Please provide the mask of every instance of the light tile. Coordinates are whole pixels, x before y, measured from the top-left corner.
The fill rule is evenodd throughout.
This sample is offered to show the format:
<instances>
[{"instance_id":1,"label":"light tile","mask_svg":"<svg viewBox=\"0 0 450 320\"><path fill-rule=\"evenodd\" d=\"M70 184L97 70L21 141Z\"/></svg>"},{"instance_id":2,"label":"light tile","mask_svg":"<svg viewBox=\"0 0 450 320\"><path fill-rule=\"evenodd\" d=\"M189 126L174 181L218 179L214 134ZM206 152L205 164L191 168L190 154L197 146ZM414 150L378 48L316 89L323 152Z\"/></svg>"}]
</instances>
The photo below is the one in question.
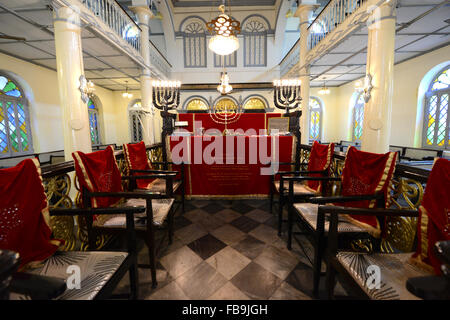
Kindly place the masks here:
<instances>
[{"instance_id":1,"label":"light tile","mask_svg":"<svg viewBox=\"0 0 450 320\"><path fill-rule=\"evenodd\" d=\"M228 224L225 225L217 229L210 233L220 240L229 245L231 245L238 242L246 237L246 234L238 229Z\"/></svg>"},{"instance_id":2,"label":"light tile","mask_svg":"<svg viewBox=\"0 0 450 320\"><path fill-rule=\"evenodd\" d=\"M292 287L292 286L285 282L284 281L281 285L270 298L269 300L311 300L311 297L303 293Z\"/></svg>"},{"instance_id":3,"label":"light tile","mask_svg":"<svg viewBox=\"0 0 450 320\"><path fill-rule=\"evenodd\" d=\"M214 214L214 217L216 217L222 220L227 223L229 223L234 220L240 217L241 215L240 213L236 212L231 209L224 209Z\"/></svg>"},{"instance_id":4,"label":"light tile","mask_svg":"<svg viewBox=\"0 0 450 320\"><path fill-rule=\"evenodd\" d=\"M184 244L189 244L189 243L202 237L207 234L207 231L197 224L194 223L190 225L182 228L176 231L175 232L175 236L181 240Z\"/></svg>"},{"instance_id":5,"label":"light tile","mask_svg":"<svg viewBox=\"0 0 450 320\"><path fill-rule=\"evenodd\" d=\"M183 291L176 282L172 282L167 285L159 289L146 298L146 300L189 300L189 299L185 294Z\"/></svg>"},{"instance_id":6,"label":"light tile","mask_svg":"<svg viewBox=\"0 0 450 320\"><path fill-rule=\"evenodd\" d=\"M218 252L206 260L207 263L213 267L227 279L229 280L252 261L234 249L228 246Z\"/></svg>"},{"instance_id":7,"label":"light tile","mask_svg":"<svg viewBox=\"0 0 450 320\"><path fill-rule=\"evenodd\" d=\"M208 300L248 300L251 299L247 296L237 288L230 282L227 282L225 285L208 298Z\"/></svg>"},{"instance_id":8,"label":"light tile","mask_svg":"<svg viewBox=\"0 0 450 320\"><path fill-rule=\"evenodd\" d=\"M268 219L272 217L272 215L260 209L256 209L249 212L244 216L246 216L258 222L263 223L267 221Z\"/></svg>"},{"instance_id":9,"label":"light tile","mask_svg":"<svg viewBox=\"0 0 450 320\"><path fill-rule=\"evenodd\" d=\"M160 262L173 278L176 278L183 274L187 271L191 269L196 266L203 261L199 256L186 246L183 247L167 255L160 260Z\"/></svg>"},{"instance_id":10,"label":"light tile","mask_svg":"<svg viewBox=\"0 0 450 320\"><path fill-rule=\"evenodd\" d=\"M271 244L277 241L278 241L279 238L277 234L277 230L263 224L259 226L250 232L249 233L249 234L258 239L268 244Z\"/></svg>"},{"instance_id":11,"label":"light tile","mask_svg":"<svg viewBox=\"0 0 450 320\"><path fill-rule=\"evenodd\" d=\"M296 266L299 260L288 253L282 250L272 246L267 246L262 252L254 261L264 268L268 271L273 273L281 279L285 279L289 274Z\"/></svg>"}]
</instances>

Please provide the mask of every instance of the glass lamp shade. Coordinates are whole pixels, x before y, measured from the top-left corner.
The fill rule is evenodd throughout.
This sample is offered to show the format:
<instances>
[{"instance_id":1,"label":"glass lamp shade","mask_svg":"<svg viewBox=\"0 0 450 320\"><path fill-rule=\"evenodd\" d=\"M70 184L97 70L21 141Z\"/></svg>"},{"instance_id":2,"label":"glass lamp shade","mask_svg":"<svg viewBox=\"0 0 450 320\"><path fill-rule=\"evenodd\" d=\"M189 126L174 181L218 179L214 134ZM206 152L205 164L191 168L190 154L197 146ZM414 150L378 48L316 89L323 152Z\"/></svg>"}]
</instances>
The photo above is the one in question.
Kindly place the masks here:
<instances>
[{"instance_id":1,"label":"glass lamp shade","mask_svg":"<svg viewBox=\"0 0 450 320\"><path fill-rule=\"evenodd\" d=\"M239 41L236 36L229 36L215 35L210 39L209 44L209 49L213 51L215 53L224 56L230 54L239 49Z\"/></svg>"}]
</instances>

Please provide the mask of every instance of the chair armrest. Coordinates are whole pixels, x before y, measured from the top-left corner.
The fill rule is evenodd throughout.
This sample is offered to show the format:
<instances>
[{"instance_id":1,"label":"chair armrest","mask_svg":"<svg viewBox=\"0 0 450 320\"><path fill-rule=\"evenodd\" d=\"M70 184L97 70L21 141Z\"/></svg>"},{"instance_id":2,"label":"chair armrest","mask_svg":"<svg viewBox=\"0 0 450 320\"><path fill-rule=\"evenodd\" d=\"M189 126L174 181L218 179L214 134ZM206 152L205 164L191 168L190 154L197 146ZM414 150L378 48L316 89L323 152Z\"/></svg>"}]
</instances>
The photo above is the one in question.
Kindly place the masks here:
<instances>
[{"instance_id":1,"label":"chair armrest","mask_svg":"<svg viewBox=\"0 0 450 320\"><path fill-rule=\"evenodd\" d=\"M146 173L163 174L178 174L178 172L177 171L159 170L130 170L130 172L135 173Z\"/></svg>"},{"instance_id":2,"label":"chair armrest","mask_svg":"<svg viewBox=\"0 0 450 320\"><path fill-rule=\"evenodd\" d=\"M30 295L32 299L44 300L48 300L53 299L57 297L63 293L66 289L66 284L64 280L59 278L33 274L24 272L16 272L12 277L10 285L10 291L15 293L22 294Z\"/></svg>"},{"instance_id":3,"label":"chair armrest","mask_svg":"<svg viewBox=\"0 0 450 320\"><path fill-rule=\"evenodd\" d=\"M122 180L131 180L148 179L154 179L158 178L163 179L172 179L178 174L176 173L171 173L167 174L157 174L151 175L133 176L122 176Z\"/></svg>"},{"instance_id":4,"label":"chair armrest","mask_svg":"<svg viewBox=\"0 0 450 320\"><path fill-rule=\"evenodd\" d=\"M320 197L314 197L309 199L308 202L316 204L323 204L339 202L350 202L354 201L373 200L381 199L383 198L383 194L372 194L370 195L362 195L346 196L342 196Z\"/></svg>"},{"instance_id":5,"label":"chair armrest","mask_svg":"<svg viewBox=\"0 0 450 320\"><path fill-rule=\"evenodd\" d=\"M286 181L305 181L309 180L314 181L341 181L341 178L339 177L332 177L328 176L324 177L317 177L299 176L295 176L293 177L284 177L282 178Z\"/></svg>"},{"instance_id":6,"label":"chair armrest","mask_svg":"<svg viewBox=\"0 0 450 320\"><path fill-rule=\"evenodd\" d=\"M114 208L85 208L87 209L79 208L75 208L69 209L61 208L49 209L50 216L65 216L88 215L96 215L103 214L101 215L116 214L137 213L141 213L145 212L146 208L142 206L137 207L126 207Z\"/></svg>"},{"instance_id":7,"label":"chair armrest","mask_svg":"<svg viewBox=\"0 0 450 320\"><path fill-rule=\"evenodd\" d=\"M88 194L89 197L111 197L118 198L137 199L158 199L165 198L165 196L158 192L145 192L138 191L134 192L93 192Z\"/></svg>"},{"instance_id":8,"label":"chair armrest","mask_svg":"<svg viewBox=\"0 0 450 320\"><path fill-rule=\"evenodd\" d=\"M293 174L297 175L312 174L323 174L327 172L323 170L321 171L281 171L274 174L277 175L284 175Z\"/></svg>"},{"instance_id":9,"label":"chair armrest","mask_svg":"<svg viewBox=\"0 0 450 320\"><path fill-rule=\"evenodd\" d=\"M158 165L171 164L176 165L180 165L184 166L186 164L184 163L176 164L176 163L168 161L169 162L152 162L152 164Z\"/></svg>"},{"instance_id":10,"label":"chair armrest","mask_svg":"<svg viewBox=\"0 0 450 320\"><path fill-rule=\"evenodd\" d=\"M409 217L419 217L419 210L401 209L383 209L377 208L371 209L365 208L347 207L328 205L324 206L319 206L319 210L323 213L341 214L356 215L381 216L402 217L400 216Z\"/></svg>"}]
</instances>

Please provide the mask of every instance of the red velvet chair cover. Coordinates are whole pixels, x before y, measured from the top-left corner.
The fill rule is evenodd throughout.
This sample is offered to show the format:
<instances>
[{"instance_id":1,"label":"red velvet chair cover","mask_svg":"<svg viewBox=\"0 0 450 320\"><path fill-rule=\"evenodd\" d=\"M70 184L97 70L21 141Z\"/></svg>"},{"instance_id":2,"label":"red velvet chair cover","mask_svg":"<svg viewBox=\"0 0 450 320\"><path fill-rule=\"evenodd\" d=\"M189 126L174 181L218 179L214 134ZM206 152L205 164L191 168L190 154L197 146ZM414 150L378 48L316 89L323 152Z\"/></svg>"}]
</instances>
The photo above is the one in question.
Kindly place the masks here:
<instances>
[{"instance_id":1,"label":"red velvet chair cover","mask_svg":"<svg viewBox=\"0 0 450 320\"><path fill-rule=\"evenodd\" d=\"M19 253L21 261L21 269L30 267L43 261L52 255L57 249L62 241L52 239L49 224L50 221L48 204L42 181L40 166L37 159L26 159L14 167L0 170L0 249L5 250L11 250Z\"/></svg>"},{"instance_id":2,"label":"red velvet chair cover","mask_svg":"<svg viewBox=\"0 0 450 320\"><path fill-rule=\"evenodd\" d=\"M334 151L335 146L333 142L327 145L320 144L315 140L312 145L308 166L308 171L323 171L327 170L330 174L331 163ZM320 181L315 181L311 180L307 182L308 187L316 191L321 191L321 185ZM308 176L318 176L316 177L323 176L320 174L311 174Z\"/></svg>"},{"instance_id":3,"label":"red velvet chair cover","mask_svg":"<svg viewBox=\"0 0 450 320\"><path fill-rule=\"evenodd\" d=\"M441 263L436 256L433 247L437 241L441 241L450 240L450 161L439 157L435 162L432 170L429 176L426 187L423 200L419 209L420 214L418 222L418 243L416 252L413 256L413 262L421 266L430 271L434 269L434 273L441 274L440 267Z\"/></svg>"},{"instance_id":4,"label":"red velvet chair cover","mask_svg":"<svg viewBox=\"0 0 450 320\"><path fill-rule=\"evenodd\" d=\"M363 195L369 195L377 193L383 193L385 197L384 207L388 208L390 200L390 193L391 182L395 168L397 152L390 152L383 154L379 154L361 151L358 150L354 147L349 147L347 153L342 176L342 196ZM380 237L380 225L378 219L374 216L366 216L353 215L347 217L351 222L366 229L371 234L376 237ZM349 207L374 208L376 204L376 200L366 200L338 204L337 205Z\"/></svg>"},{"instance_id":5,"label":"red velvet chair cover","mask_svg":"<svg viewBox=\"0 0 450 320\"><path fill-rule=\"evenodd\" d=\"M152 166L149 159L147 155L145 143L142 141L135 144L124 144L123 148L129 176L131 175L130 170L152 170ZM136 179L137 188L142 189L150 189L152 184L154 183L155 179ZM133 175L150 175L147 173L133 173Z\"/></svg>"},{"instance_id":6,"label":"red velvet chair cover","mask_svg":"<svg viewBox=\"0 0 450 320\"><path fill-rule=\"evenodd\" d=\"M76 174L82 191L84 187L91 192L122 192L121 176L115 157L113 147L109 146L104 150L98 151L86 154L80 151L72 153L75 165ZM92 198L92 207L96 208L107 207L117 204L120 200L120 198L107 197L100 197L98 198Z\"/></svg>"}]
</instances>

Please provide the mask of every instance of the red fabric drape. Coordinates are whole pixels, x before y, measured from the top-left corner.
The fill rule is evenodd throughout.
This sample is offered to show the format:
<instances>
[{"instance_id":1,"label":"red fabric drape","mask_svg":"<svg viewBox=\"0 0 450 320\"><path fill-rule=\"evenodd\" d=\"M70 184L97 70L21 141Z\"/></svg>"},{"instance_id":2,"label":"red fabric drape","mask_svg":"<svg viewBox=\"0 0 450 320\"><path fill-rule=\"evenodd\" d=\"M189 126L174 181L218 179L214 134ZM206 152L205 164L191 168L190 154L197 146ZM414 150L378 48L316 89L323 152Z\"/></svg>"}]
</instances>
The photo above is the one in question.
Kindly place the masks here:
<instances>
[{"instance_id":1,"label":"red fabric drape","mask_svg":"<svg viewBox=\"0 0 450 320\"><path fill-rule=\"evenodd\" d=\"M121 175L119 171L115 157L113 148L109 146L104 150L98 151L87 154L79 151L72 153L75 165L76 174L81 188L85 188L91 192L119 192L123 191L121 180ZM103 207L108 207L115 204L120 201L120 198L101 197L92 199L92 207L96 208Z\"/></svg>"},{"instance_id":2,"label":"red fabric drape","mask_svg":"<svg viewBox=\"0 0 450 320\"><path fill-rule=\"evenodd\" d=\"M49 225L49 216L47 199L45 194L40 171L40 167L37 159L26 159L14 167L0 170L0 249L11 250L19 253L21 261L21 268L30 263L43 261L53 254L61 243L61 241L51 239L51 231Z\"/></svg>"},{"instance_id":3,"label":"red fabric drape","mask_svg":"<svg viewBox=\"0 0 450 320\"><path fill-rule=\"evenodd\" d=\"M389 192L391 181L395 168L397 152L390 152L383 154L379 154L361 151L358 150L354 147L349 147L346 158L342 175L342 196L359 195L365 195L374 194L379 192L385 194L385 207L388 207L389 197ZM380 227L377 218L372 216L363 216L353 215L348 217L352 222L365 228L375 236L379 236L380 232ZM376 200L366 201L350 202L343 204L349 207L371 208L375 207ZM343 205L342 203L337 205Z\"/></svg>"},{"instance_id":4,"label":"red fabric drape","mask_svg":"<svg viewBox=\"0 0 450 320\"><path fill-rule=\"evenodd\" d=\"M327 170L329 173L334 152L334 148L335 146L333 142L327 145L320 144L315 140L312 145L308 166L308 171L323 171ZM311 188L317 191L321 185L320 181L307 181L307 185ZM316 176L318 177L322 174L311 174L308 176Z\"/></svg>"},{"instance_id":5,"label":"red fabric drape","mask_svg":"<svg viewBox=\"0 0 450 320\"><path fill-rule=\"evenodd\" d=\"M123 146L124 154L128 170L152 170L152 167L147 155L145 143L142 141L135 144L124 144ZM148 189L152 182L156 179L137 179L136 182L138 189ZM133 173L133 175L150 175L147 173ZM128 175L131 175L130 171Z\"/></svg>"},{"instance_id":6,"label":"red fabric drape","mask_svg":"<svg viewBox=\"0 0 450 320\"><path fill-rule=\"evenodd\" d=\"M442 158L438 158L435 163L428 179L424 196L420 209L420 215L418 223L418 241L417 250L413 257L426 265L431 266L437 274L441 273L440 269L441 263L436 256L434 250L434 244L438 241L450 240L450 161Z\"/></svg>"}]
</instances>

